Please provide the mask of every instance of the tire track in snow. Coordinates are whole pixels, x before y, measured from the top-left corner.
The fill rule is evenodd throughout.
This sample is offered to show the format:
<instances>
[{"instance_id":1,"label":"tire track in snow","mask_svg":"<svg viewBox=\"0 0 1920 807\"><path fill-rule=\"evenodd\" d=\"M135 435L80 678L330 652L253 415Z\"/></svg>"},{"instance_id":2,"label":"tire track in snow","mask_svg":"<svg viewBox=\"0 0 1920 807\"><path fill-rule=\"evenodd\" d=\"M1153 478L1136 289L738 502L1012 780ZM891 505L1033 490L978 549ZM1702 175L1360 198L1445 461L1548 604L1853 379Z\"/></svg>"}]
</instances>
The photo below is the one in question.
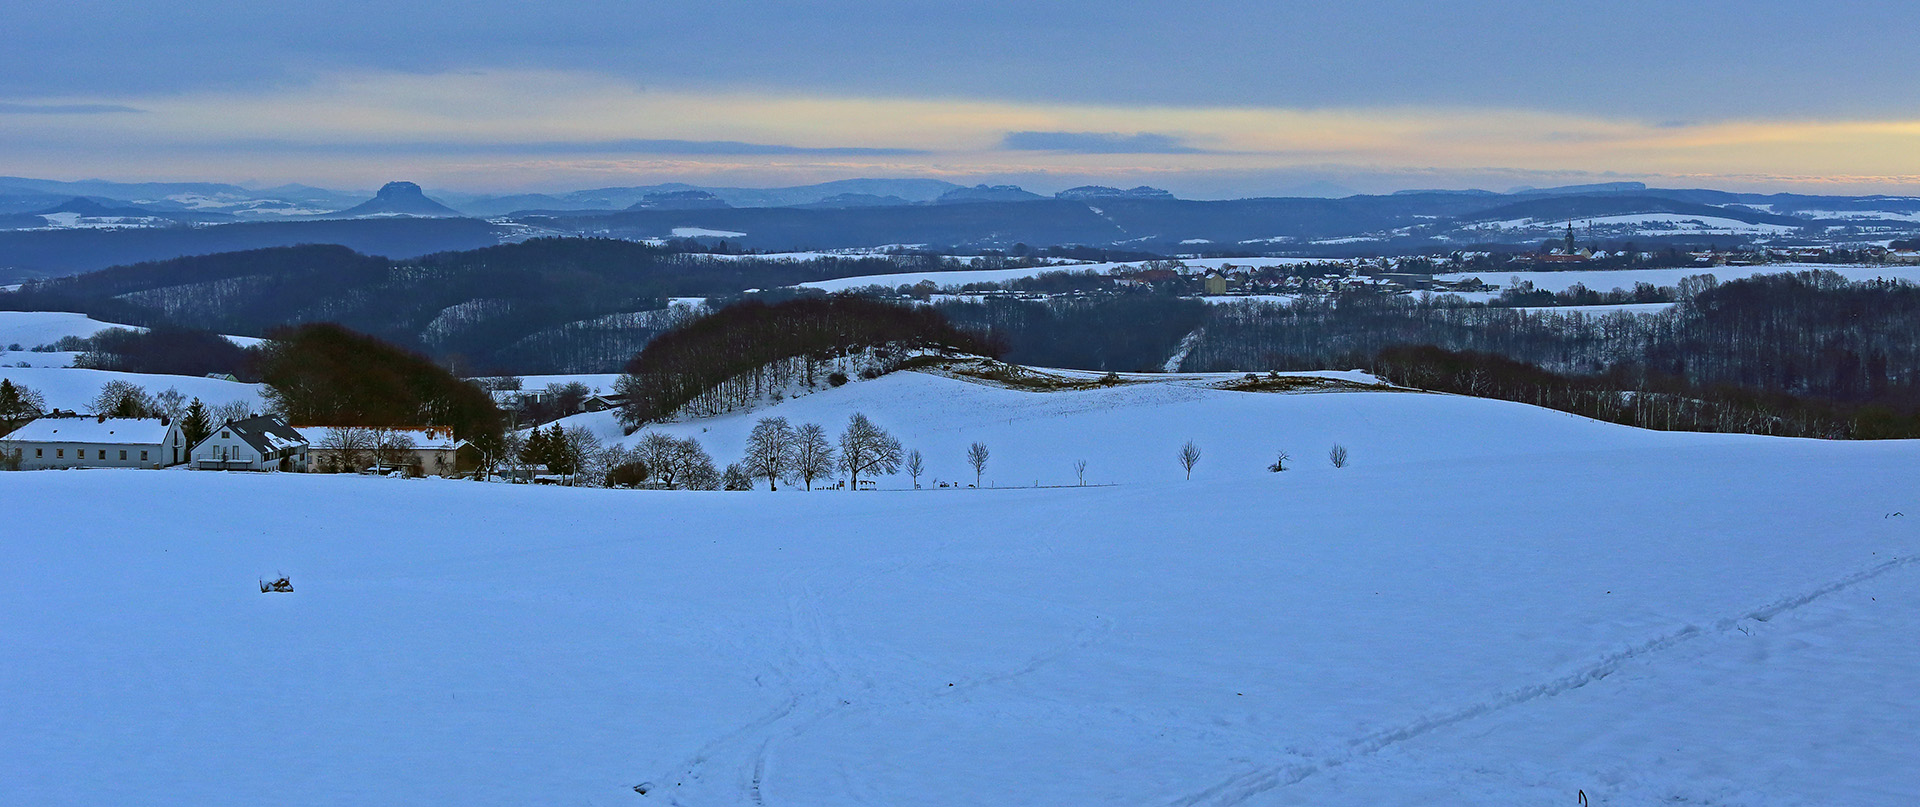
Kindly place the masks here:
<instances>
[{"instance_id":1,"label":"tire track in snow","mask_svg":"<svg viewBox=\"0 0 1920 807\"><path fill-rule=\"evenodd\" d=\"M1621 651L1604 656L1588 666L1548 681L1500 693L1491 698L1446 712L1430 715L1399 727L1348 740L1344 751L1324 755L1320 759L1268 766L1237 774L1199 791L1170 801L1168 807L1228 807L1277 788L1292 785L1318 772L1338 767L1346 762L1447 727L1531 701L1572 691L1604 678L1629 663L1660 652L1701 636L1732 632L1744 622L1765 622L1920 560L1920 555L1891 559L1806 592L1779 599L1736 616L1721 619L1704 628L1693 623Z\"/></svg>"},{"instance_id":2,"label":"tire track in snow","mask_svg":"<svg viewBox=\"0 0 1920 807\"><path fill-rule=\"evenodd\" d=\"M708 804L714 792L703 790L713 769L734 771L733 783L711 803L768 805L766 790L770 754L778 741L798 738L828 718L863 711L893 714L953 697L957 693L1018 679L1105 640L1114 630L1113 618L1087 613L1092 623L1072 632L1063 642L1033 655L1012 669L928 691L905 689L840 669L848 661L861 665L865 657L841 657L834 626L817 606L821 599L808 585L800 584L798 593L788 596L788 634L796 640L782 656L779 672L789 690L788 700L761 716L706 743L673 775L654 780L671 784L656 787L673 807ZM898 572L909 564L901 563L855 579L846 586L854 587L881 576ZM1026 599L1051 607L1060 607L1045 600L1003 593L1004 597Z\"/></svg>"},{"instance_id":3,"label":"tire track in snow","mask_svg":"<svg viewBox=\"0 0 1920 807\"><path fill-rule=\"evenodd\" d=\"M734 769L736 791L724 803L765 805L764 783L770 747L782 726L799 722L789 733L796 735L834 710L843 700L834 697L822 703L824 693L840 681L840 672L830 661L831 649L827 626L812 603L815 596L810 587L802 585L799 593L787 596L788 623L786 635L793 639L774 672L784 679L789 694L780 706L751 721L705 743L679 769L676 775L661 777L659 788L673 807L686 807L680 797L704 798L686 787L704 785L709 768Z\"/></svg>"}]
</instances>

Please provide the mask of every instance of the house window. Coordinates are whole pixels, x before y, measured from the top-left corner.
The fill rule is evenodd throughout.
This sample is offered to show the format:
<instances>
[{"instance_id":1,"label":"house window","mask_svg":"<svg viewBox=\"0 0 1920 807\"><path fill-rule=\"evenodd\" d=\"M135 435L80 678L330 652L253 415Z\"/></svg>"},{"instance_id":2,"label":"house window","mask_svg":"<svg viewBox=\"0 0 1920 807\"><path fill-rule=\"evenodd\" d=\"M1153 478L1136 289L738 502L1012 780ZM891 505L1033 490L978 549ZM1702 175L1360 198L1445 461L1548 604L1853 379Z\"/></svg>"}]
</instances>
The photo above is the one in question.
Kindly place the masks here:
<instances>
[{"instance_id":1,"label":"house window","mask_svg":"<svg viewBox=\"0 0 1920 807\"><path fill-rule=\"evenodd\" d=\"M223 430L222 435L222 439L230 439L230 433Z\"/></svg>"},{"instance_id":2,"label":"house window","mask_svg":"<svg viewBox=\"0 0 1920 807\"><path fill-rule=\"evenodd\" d=\"M103 449L98 451L97 459L101 460L105 460L107 457L107 451Z\"/></svg>"},{"instance_id":3,"label":"house window","mask_svg":"<svg viewBox=\"0 0 1920 807\"><path fill-rule=\"evenodd\" d=\"M149 452L142 450L140 456L140 460L144 462L144 461L148 461Z\"/></svg>"},{"instance_id":4,"label":"house window","mask_svg":"<svg viewBox=\"0 0 1920 807\"><path fill-rule=\"evenodd\" d=\"M64 449L56 449L56 458L64 458Z\"/></svg>"},{"instance_id":5,"label":"house window","mask_svg":"<svg viewBox=\"0 0 1920 807\"><path fill-rule=\"evenodd\" d=\"M119 459L124 462L127 458L127 450L119 450Z\"/></svg>"},{"instance_id":6,"label":"house window","mask_svg":"<svg viewBox=\"0 0 1920 807\"><path fill-rule=\"evenodd\" d=\"M43 458L44 454L43 453L44 449L36 448L36 455L35 453L36 458Z\"/></svg>"}]
</instances>

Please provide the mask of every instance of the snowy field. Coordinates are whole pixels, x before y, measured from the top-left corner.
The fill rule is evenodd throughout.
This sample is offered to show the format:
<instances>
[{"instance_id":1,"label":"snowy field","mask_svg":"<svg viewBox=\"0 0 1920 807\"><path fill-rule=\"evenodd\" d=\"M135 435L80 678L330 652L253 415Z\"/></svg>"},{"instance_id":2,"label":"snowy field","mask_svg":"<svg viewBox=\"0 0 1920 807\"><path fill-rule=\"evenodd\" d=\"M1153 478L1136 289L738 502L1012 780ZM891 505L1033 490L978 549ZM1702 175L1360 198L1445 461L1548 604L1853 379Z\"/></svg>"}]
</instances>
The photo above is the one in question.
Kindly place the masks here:
<instances>
[{"instance_id":1,"label":"snowy field","mask_svg":"<svg viewBox=\"0 0 1920 807\"><path fill-rule=\"evenodd\" d=\"M1581 314L1589 316L1602 316L1618 313L1641 314L1653 314L1662 313L1673 308L1675 303L1631 303L1629 304L1543 307L1521 307L1514 310L1535 314L1545 314L1562 315Z\"/></svg>"},{"instance_id":2,"label":"snowy field","mask_svg":"<svg viewBox=\"0 0 1920 807\"><path fill-rule=\"evenodd\" d=\"M11 351L0 349L0 367L66 368L74 366L82 352L74 351Z\"/></svg>"},{"instance_id":3,"label":"snowy field","mask_svg":"<svg viewBox=\"0 0 1920 807\"><path fill-rule=\"evenodd\" d=\"M174 387L190 400L196 396L209 406L235 401L247 401L256 413L265 409L261 399L263 385L234 382L204 377L131 373L70 368L34 368L0 367L0 377L31 388L44 396L46 407L91 413L91 402L108 381L124 380L140 386L152 395Z\"/></svg>"},{"instance_id":4,"label":"snowy field","mask_svg":"<svg viewBox=\"0 0 1920 807\"><path fill-rule=\"evenodd\" d=\"M1803 225L1788 225L1753 223L1730 218L1687 214L1649 212L1573 219L1577 227L1603 228L1612 234L1655 236L1678 234L1705 235L1758 234L1765 235L1789 234L1798 231ZM1569 222L1567 218L1549 219L1523 218L1470 225L1474 229L1510 231L1555 230Z\"/></svg>"},{"instance_id":5,"label":"snowy field","mask_svg":"<svg viewBox=\"0 0 1920 807\"><path fill-rule=\"evenodd\" d=\"M52 344L66 337L88 338L104 330L117 328L144 332L144 327L99 321L80 313L0 311L0 365L13 365L24 360L35 367L51 366L60 367L71 366L72 352L32 353L31 348ZM228 335L224 338L243 347L250 347L264 342L261 338ZM15 352L9 348L17 344L23 349ZM67 361L59 361L57 357L66 357Z\"/></svg>"},{"instance_id":6,"label":"snowy field","mask_svg":"<svg viewBox=\"0 0 1920 807\"><path fill-rule=\"evenodd\" d=\"M1711 273L1720 282L1760 275L1791 273L1820 270L1833 271L1854 282L1882 278L1920 282L1920 266L1878 266L1803 264L1772 264L1759 266L1733 266L1651 269L1549 271L1543 272L1491 272L1438 274L1434 279L1444 281L1460 281L1474 276L1507 289L1514 278L1531 282L1535 288L1558 293L1578 283L1597 291L1609 291L1616 288L1631 290L1636 283L1645 282L1658 286L1675 286L1684 277ZM1473 300L1476 295L1461 295ZM1482 293L1483 297L1497 296Z\"/></svg>"},{"instance_id":7,"label":"snowy field","mask_svg":"<svg viewBox=\"0 0 1920 807\"><path fill-rule=\"evenodd\" d=\"M767 412L837 425L862 410L955 476L966 441L988 442L992 480L1058 484L1083 454L1099 487L874 492L632 492L341 477L123 471L0 474L6 521L0 595L0 803L30 805L1220 805L1573 805L1582 790L1594 804L1889 805L1920 801L1920 772L1910 761L1920 710L1920 545L1915 442L1849 443L1643 432L1517 405L1419 393L1259 394L1202 390L1206 378L1070 393L1020 393L907 373L790 400ZM682 423L727 462L739 423ZM1189 437L1206 450L1192 481L1183 481L1172 453ZM1333 438L1352 447L1353 465L1336 471L1323 458ZM1296 471L1261 471L1277 447L1294 450ZM263 596L255 581L283 573L296 591Z\"/></svg>"},{"instance_id":8,"label":"snowy field","mask_svg":"<svg viewBox=\"0 0 1920 807\"><path fill-rule=\"evenodd\" d=\"M133 330L145 330L136 326L123 325L95 320L83 314L66 312L42 312L0 311L0 350L17 343L25 349L51 344L67 337L87 338L103 330L118 328Z\"/></svg>"},{"instance_id":9,"label":"snowy field","mask_svg":"<svg viewBox=\"0 0 1920 807\"><path fill-rule=\"evenodd\" d=\"M598 393L612 393L622 373L604 374L533 375L519 377L523 391L532 391L541 390L551 384L581 383Z\"/></svg>"},{"instance_id":10,"label":"snowy field","mask_svg":"<svg viewBox=\"0 0 1920 807\"><path fill-rule=\"evenodd\" d=\"M924 281L929 281L941 287L958 286L975 283L998 283L1034 277L1051 272L1110 272L1117 264L1077 264L1024 268L910 272L859 276L801 283L798 287L815 289L831 293L875 285L893 288L903 285L914 285Z\"/></svg>"},{"instance_id":11,"label":"snowy field","mask_svg":"<svg viewBox=\"0 0 1920 807\"><path fill-rule=\"evenodd\" d=\"M1103 274L1140 269L1143 262L1061 264L1025 268L913 272L861 276L803 283L799 287L835 292L875 285L891 288L930 281L942 287L991 282L996 283L1029 278L1052 272L1090 272ZM1290 266L1313 262L1318 259L1288 258L1199 258L1179 261L1191 270L1197 271L1229 265L1240 267Z\"/></svg>"}]
</instances>

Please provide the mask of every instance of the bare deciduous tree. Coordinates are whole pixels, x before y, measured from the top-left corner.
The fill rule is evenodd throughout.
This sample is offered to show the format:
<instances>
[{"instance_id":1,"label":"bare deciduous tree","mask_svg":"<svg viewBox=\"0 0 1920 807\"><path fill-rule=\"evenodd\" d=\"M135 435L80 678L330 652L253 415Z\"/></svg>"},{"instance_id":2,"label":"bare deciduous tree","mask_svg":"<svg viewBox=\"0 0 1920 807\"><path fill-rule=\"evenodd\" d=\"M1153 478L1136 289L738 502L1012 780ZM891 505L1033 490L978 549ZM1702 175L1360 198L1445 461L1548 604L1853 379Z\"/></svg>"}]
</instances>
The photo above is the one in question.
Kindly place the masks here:
<instances>
[{"instance_id":1,"label":"bare deciduous tree","mask_svg":"<svg viewBox=\"0 0 1920 807\"><path fill-rule=\"evenodd\" d=\"M1272 472L1282 472L1287 470L1286 463L1292 460L1290 456L1286 451L1279 451L1275 461L1267 469Z\"/></svg>"},{"instance_id":2,"label":"bare deciduous tree","mask_svg":"<svg viewBox=\"0 0 1920 807\"><path fill-rule=\"evenodd\" d=\"M715 466L711 458L695 438L689 437L676 441L672 461L677 472L676 478L684 488L692 490L718 490L723 482L722 474Z\"/></svg>"},{"instance_id":3,"label":"bare deciduous tree","mask_svg":"<svg viewBox=\"0 0 1920 807\"><path fill-rule=\"evenodd\" d=\"M777 481L792 476L794 471L796 434L785 418L779 417L760 418L750 434L741 467L750 478L768 478L771 490L777 490Z\"/></svg>"},{"instance_id":4,"label":"bare deciduous tree","mask_svg":"<svg viewBox=\"0 0 1920 807\"><path fill-rule=\"evenodd\" d=\"M835 468L835 451L823 427L818 424L808 423L796 429L794 459L794 473L802 479L807 489L811 490L811 482L829 476Z\"/></svg>"},{"instance_id":5,"label":"bare deciduous tree","mask_svg":"<svg viewBox=\"0 0 1920 807\"><path fill-rule=\"evenodd\" d=\"M599 438L588 428L581 426L572 426L563 431L563 446L574 468L568 484L594 486L604 482L606 469L606 453Z\"/></svg>"},{"instance_id":6,"label":"bare deciduous tree","mask_svg":"<svg viewBox=\"0 0 1920 807\"><path fill-rule=\"evenodd\" d=\"M1178 460L1185 471L1187 480L1191 478L1191 474L1201 457L1201 449L1190 439L1182 447L1178 455Z\"/></svg>"},{"instance_id":7,"label":"bare deciduous tree","mask_svg":"<svg viewBox=\"0 0 1920 807\"><path fill-rule=\"evenodd\" d=\"M215 422L220 424L247 419L252 415L253 406L244 400L232 400L211 409L211 413Z\"/></svg>"},{"instance_id":8,"label":"bare deciduous tree","mask_svg":"<svg viewBox=\"0 0 1920 807\"><path fill-rule=\"evenodd\" d=\"M651 476L670 488L675 487L680 473L680 468L677 458L679 448L678 440L661 432L648 432L640 441L635 451L639 459L649 470Z\"/></svg>"},{"instance_id":9,"label":"bare deciduous tree","mask_svg":"<svg viewBox=\"0 0 1920 807\"><path fill-rule=\"evenodd\" d=\"M1081 459L1074 464L1074 468L1079 485L1085 486L1085 474L1087 466L1087 460Z\"/></svg>"},{"instance_id":10,"label":"bare deciduous tree","mask_svg":"<svg viewBox=\"0 0 1920 807\"><path fill-rule=\"evenodd\" d=\"M856 413L850 417L849 423L840 440L840 467L849 473L851 489L858 490L859 477L863 474L873 475L897 473L902 458L900 442L872 423L864 414Z\"/></svg>"},{"instance_id":11,"label":"bare deciduous tree","mask_svg":"<svg viewBox=\"0 0 1920 807\"><path fill-rule=\"evenodd\" d=\"M186 397L176 388L170 387L165 390L153 396L153 405L155 414L172 420L178 418L186 404Z\"/></svg>"},{"instance_id":12,"label":"bare deciduous tree","mask_svg":"<svg viewBox=\"0 0 1920 807\"><path fill-rule=\"evenodd\" d=\"M40 416L45 410L44 398L37 392L24 386L16 386L8 379L0 379L0 436L16 426Z\"/></svg>"},{"instance_id":13,"label":"bare deciduous tree","mask_svg":"<svg viewBox=\"0 0 1920 807\"><path fill-rule=\"evenodd\" d=\"M110 417L137 418L150 417L154 407L153 398L141 387L125 380L116 379L106 382L91 403L92 414Z\"/></svg>"},{"instance_id":14,"label":"bare deciduous tree","mask_svg":"<svg viewBox=\"0 0 1920 807\"><path fill-rule=\"evenodd\" d=\"M408 468L414 455L414 446L412 436L405 432L383 428L371 429L372 443L369 450L375 467L378 472L384 473L391 470Z\"/></svg>"},{"instance_id":15,"label":"bare deciduous tree","mask_svg":"<svg viewBox=\"0 0 1920 807\"><path fill-rule=\"evenodd\" d=\"M979 484L986 464L989 458L989 451L987 446L980 442L972 442L968 448L967 459L976 472L976 488Z\"/></svg>"},{"instance_id":16,"label":"bare deciduous tree","mask_svg":"<svg viewBox=\"0 0 1920 807\"><path fill-rule=\"evenodd\" d=\"M924 472L924 457L917 448L909 452L906 460L905 469L911 477L916 491L920 488L919 478Z\"/></svg>"},{"instance_id":17,"label":"bare deciduous tree","mask_svg":"<svg viewBox=\"0 0 1920 807\"><path fill-rule=\"evenodd\" d=\"M1334 444L1330 450L1328 455L1330 463L1337 469L1346 467L1348 460L1348 449L1341 444Z\"/></svg>"},{"instance_id":18,"label":"bare deciduous tree","mask_svg":"<svg viewBox=\"0 0 1920 807\"><path fill-rule=\"evenodd\" d=\"M330 427L315 448L326 452L322 471L343 473L357 472L365 466L374 443L372 432L366 428L350 426Z\"/></svg>"},{"instance_id":19,"label":"bare deciduous tree","mask_svg":"<svg viewBox=\"0 0 1920 807\"><path fill-rule=\"evenodd\" d=\"M729 491L748 491L753 489L753 479L756 477L739 463L733 463L726 468L722 475L722 489Z\"/></svg>"}]
</instances>

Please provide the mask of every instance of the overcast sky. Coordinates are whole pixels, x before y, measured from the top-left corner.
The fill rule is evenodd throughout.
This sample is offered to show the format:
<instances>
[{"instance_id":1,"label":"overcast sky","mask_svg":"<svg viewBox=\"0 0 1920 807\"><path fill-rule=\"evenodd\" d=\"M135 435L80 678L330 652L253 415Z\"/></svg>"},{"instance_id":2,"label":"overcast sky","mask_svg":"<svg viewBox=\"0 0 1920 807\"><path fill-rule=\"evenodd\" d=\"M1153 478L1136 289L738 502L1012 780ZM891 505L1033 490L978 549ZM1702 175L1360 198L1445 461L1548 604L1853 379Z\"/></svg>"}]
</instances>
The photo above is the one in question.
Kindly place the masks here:
<instances>
[{"instance_id":1,"label":"overcast sky","mask_svg":"<svg viewBox=\"0 0 1920 807\"><path fill-rule=\"evenodd\" d=\"M1318 179L1367 191L1640 179L1663 185L1846 192L1920 189L1920 96L1910 32L1920 29L1920 4L1908 2L1555 2L1364 0L1337 2L811 2L342 2L9 0L0 23L0 173L56 178L248 180L367 187L395 177L468 190L554 189L670 180L770 186L857 176L933 176L962 182L1014 180L1045 191L1085 181L1157 185L1198 197L1269 193Z\"/></svg>"}]
</instances>

